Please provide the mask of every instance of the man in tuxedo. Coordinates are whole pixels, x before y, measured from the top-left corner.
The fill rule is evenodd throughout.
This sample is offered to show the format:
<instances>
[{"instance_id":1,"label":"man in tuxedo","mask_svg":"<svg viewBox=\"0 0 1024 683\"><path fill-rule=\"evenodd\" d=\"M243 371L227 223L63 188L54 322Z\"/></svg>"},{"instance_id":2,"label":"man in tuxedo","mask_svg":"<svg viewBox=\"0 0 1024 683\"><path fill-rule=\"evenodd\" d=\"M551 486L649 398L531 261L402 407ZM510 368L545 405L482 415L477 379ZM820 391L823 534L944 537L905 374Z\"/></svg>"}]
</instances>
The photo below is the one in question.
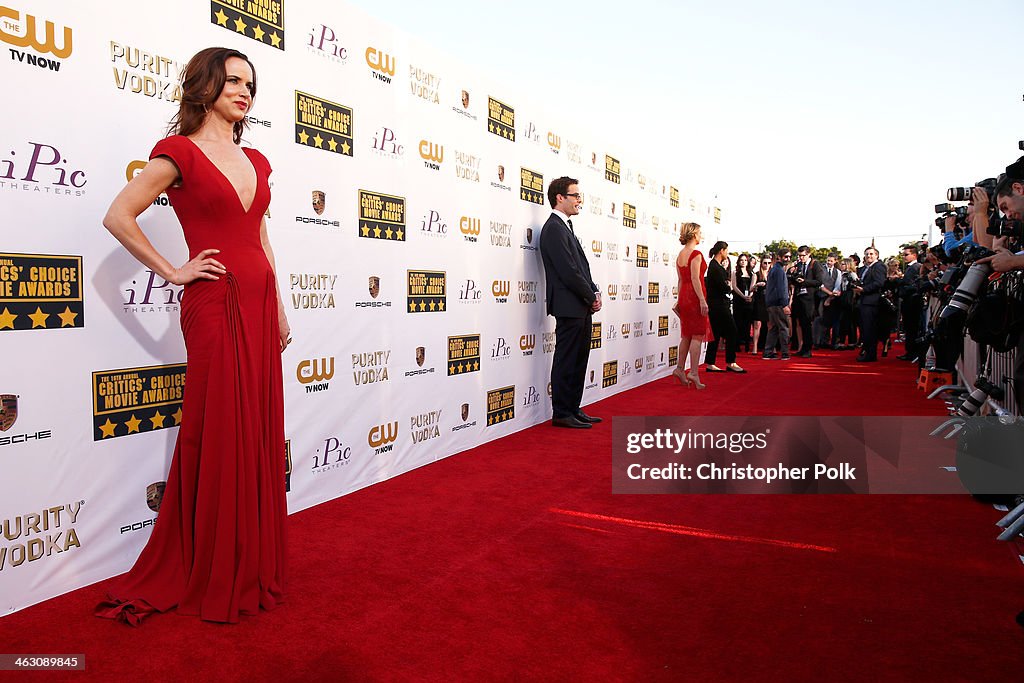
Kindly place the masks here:
<instances>
[{"instance_id":1,"label":"man in tuxedo","mask_svg":"<svg viewBox=\"0 0 1024 683\"><path fill-rule=\"evenodd\" d=\"M553 212L544 225L540 237L540 248L545 272L547 313L556 318L556 339L551 371L552 425L559 427L586 429L603 419L585 414L580 407L583 394L591 340L592 314L600 310L602 303L599 287L593 282L584 249L575 235L571 217L579 214L582 198L576 179L561 177L551 181L546 193Z\"/></svg>"},{"instance_id":2,"label":"man in tuxedo","mask_svg":"<svg viewBox=\"0 0 1024 683\"><path fill-rule=\"evenodd\" d=\"M797 355L804 358L810 358L813 340L812 322L815 315L817 299L817 293L821 286L824 273L820 263L811 257L809 246L803 245L798 248L797 257L798 261L794 275L793 311L795 319L801 330L801 345Z\"/></svg>"},{"instance_id":3,"label":"man in tuxedo","mask_svg":"<svg viewBox=\"0 0 1024 683\"><path fill-rule=\"evenodd\" d=\"M834 349L838 344L838 338L840 315L841 273L837 266L838 254L832 252L827 257L819 293L819 317L815 322L820 319L821 332L818 345Z\"/></svg>"},{"instance_id":4,"label":"man in tuxedo","mask_svg":"<svg viewBox=\"0 0 1024 683\"><path fill-rule=\"evenodd\" d=\"M903 250L904 261L907 265L899 286L899 295L901 304L903 328L905 340L905 353L897 358L901 360L917 361L920 354L916 341L920 335L923 322L924 297L918 290L918 285L921 275L921 265L918 261L918 254L917 247L913 245L906 245Z\"/></svg>"},{"instance_id":5,"label":"man in tuxedo","mask_svg":"<svg viewBox=\"0 0 1024 683\"><path fill-rule=\"evenodd\" d=\"M860 284L856 289L860 291L860 315L863 349L856 359L859 362L872 362L877 361L878 324L878 309L881 297L881 290L886 280L887 273L885 265L879 262L879 255L877 249L870 247L864 251L864 264Z\"/></svg>"}]
</instances>

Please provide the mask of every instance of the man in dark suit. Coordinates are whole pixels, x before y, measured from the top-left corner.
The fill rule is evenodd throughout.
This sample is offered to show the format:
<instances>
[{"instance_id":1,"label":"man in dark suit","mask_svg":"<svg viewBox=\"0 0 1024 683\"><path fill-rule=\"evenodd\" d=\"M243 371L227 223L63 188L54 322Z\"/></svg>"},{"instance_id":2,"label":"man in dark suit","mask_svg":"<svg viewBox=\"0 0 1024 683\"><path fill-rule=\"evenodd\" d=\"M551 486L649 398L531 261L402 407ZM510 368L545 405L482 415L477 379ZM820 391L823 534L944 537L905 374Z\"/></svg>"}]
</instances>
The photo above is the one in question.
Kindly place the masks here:
<instances>
[{"instance_id":1,"label":"man in dark suit","mask_svg":"<svg viewBox=\"0 0 1024 683\"><path fill-rule=\"evenodd\" d=\"M856 359L859 362L872 362L877 361L878 324L878 308L881 296L881 290L886 281L886 268L884 264L880 263L877 249L870 247L864 251L864 265L860 284L857 288L860 292L860 316L862 335L863 349Z\"/></svg>"},{"instance_id":2,"label":"man in dark suit","mask_svg":"<svg viewBox=\"0 0 1024 683\"><path fill-rule=\"evenodd\" d=\"M819 314L821 335L819 339L819 346L835 349L838 344L838 339L840 316L840 302L841 274L837 266L838 254L833 252L827 256L824 274L819 292Z\"/></svg>"},{"instance_id":3,"label":"man in dark suit","mask_svg":"<svg viewBox=\"0 0 1024 683\"><path fill-rule=\"evenodd\" d=\"M546 193L553 212L544 225L540 237L540 248L545 272L547 313L556 317L556 341L551 370L551 391L554 426L585 429L603 420L585 414L580 407L583 394L591 340L592 314L600 310L602 303L599 288L592 280L590 269L583 247L575 236L571 217L579 214L582 198L576 179L561 177L551 181Z\"/></svg>"},{"instance_id":4,"label":"man in dark suit","mask_svg":"<svg viewBox=\"0 0 1024 683\"><path fill-rule=\"evenodd\" d=\"M811 257L809 246L803 245L798 248L796 271L794 276L793 313L796 321L799 325L802 333L801 345L797 355L806 358L810 358L813 340L812 322L815 315L817 299L817 292L821 286L824 273L820 263Z\"/></svg>"},{"instance_id":5,"label":"man in dark suit","mask_svg":"<svg viewBox=\"0 0 1024 683\"><path fill-rule=\"evenodd\" d=\"M916 245L906 245L903 250L904 261L907 265L899 286L899 295L901 304L903 327L905 342L905 353L897 358L901 360L917 361L920 355L916 340L920 335L923 322L924 297L918 290L918 285L921 275L921 265L918 261L918 251Z\"/></svg>"}]
</instances>

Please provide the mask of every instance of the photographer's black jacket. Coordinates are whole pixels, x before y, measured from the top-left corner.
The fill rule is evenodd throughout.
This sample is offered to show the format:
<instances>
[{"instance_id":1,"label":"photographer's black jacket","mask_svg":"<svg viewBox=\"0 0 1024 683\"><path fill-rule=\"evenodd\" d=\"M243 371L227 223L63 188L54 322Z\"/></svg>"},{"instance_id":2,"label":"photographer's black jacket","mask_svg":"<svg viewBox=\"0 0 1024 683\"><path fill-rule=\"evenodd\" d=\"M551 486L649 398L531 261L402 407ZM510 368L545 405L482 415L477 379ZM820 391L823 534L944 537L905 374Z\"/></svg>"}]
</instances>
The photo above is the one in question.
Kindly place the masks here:
<instances>
[{"instance_id":1,"label":"photographer's black jacket","mask_svg":"<svg viewBox=\"0 0 1024 683\"><path fill-rule=\"evenodd\" d=\"M705 282L707 290L707 301L709 308L729 308L731 304L730 294L732 291L729 274L723 266L715 259L711 259L708 264L708 268L705 277Z\"/></svg>"}]
</instances>

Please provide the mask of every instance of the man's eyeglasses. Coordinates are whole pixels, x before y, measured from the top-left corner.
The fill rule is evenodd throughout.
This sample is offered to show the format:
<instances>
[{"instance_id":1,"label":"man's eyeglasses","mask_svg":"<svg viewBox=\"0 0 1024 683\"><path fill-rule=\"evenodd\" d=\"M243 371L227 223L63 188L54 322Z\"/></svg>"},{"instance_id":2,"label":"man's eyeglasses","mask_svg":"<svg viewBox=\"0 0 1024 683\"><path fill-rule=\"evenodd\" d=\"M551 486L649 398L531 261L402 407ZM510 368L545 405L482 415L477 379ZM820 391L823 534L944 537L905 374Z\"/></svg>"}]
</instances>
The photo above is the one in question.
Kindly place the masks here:
<instances>
[{"instance_id":1,"label":"man's eyeglasses","mask_svg":"<svg viewBox=\"0 0 1024 683\"><path fill-rule=\"evenodd\" d=\"M572 197L573 197L581 201L583 200L583 193L577 193L579 192L575 193L567 193L563 196Z\"/></svg>"}]
</instances>

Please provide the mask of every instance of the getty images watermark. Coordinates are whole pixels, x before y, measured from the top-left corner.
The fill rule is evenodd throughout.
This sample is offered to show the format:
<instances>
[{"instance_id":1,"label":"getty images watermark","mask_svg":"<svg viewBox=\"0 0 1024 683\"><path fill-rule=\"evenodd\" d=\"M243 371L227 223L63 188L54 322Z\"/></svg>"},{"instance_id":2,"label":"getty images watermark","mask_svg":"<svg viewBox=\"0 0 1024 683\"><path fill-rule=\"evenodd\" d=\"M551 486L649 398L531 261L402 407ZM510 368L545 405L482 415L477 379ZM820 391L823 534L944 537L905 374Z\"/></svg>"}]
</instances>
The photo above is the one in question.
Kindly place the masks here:
<instances>
[{"instance_id":1,"label":"getty images watermark","mask_svg":"<svg viewBox=\"0 0 1024 683\"><path fill-rule=\"evenodd\" d=\"M955 430L944 428L945 417L810 417L804 416L706 417L663 416L659 417L616 417L613 421L613 493L888 493L927 494L1024 492L1024 423L988 418L969 418Z\"/></svg>"}]
</instances>

